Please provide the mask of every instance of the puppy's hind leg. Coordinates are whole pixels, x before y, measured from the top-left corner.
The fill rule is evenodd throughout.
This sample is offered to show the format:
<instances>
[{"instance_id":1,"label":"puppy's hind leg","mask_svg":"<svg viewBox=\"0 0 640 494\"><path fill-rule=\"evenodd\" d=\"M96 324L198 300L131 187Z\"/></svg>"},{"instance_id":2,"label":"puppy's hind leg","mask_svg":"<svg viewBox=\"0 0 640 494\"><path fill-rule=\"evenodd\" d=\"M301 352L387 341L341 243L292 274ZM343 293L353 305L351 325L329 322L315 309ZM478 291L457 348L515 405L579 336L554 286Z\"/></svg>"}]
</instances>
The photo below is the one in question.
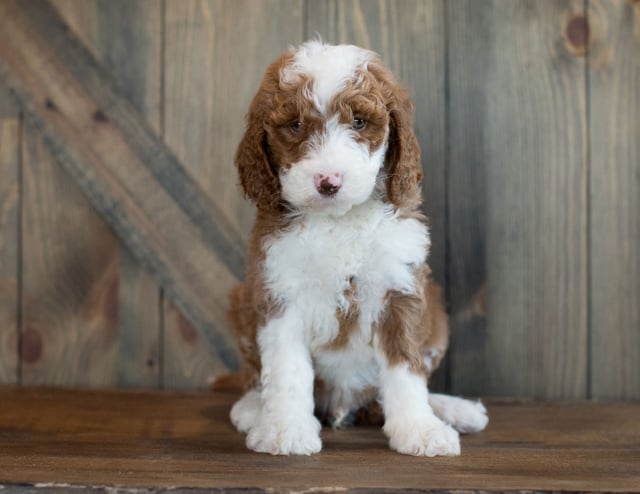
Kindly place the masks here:
<instances>
[{"instance_id":1,"label":"puppy's hind leg","mask_svg":"<svg viewBox=\"0 0 640 494\"><path fill-rule=\"evenodd\" d=\"M261 401L260 392L256 389L252 389L246 393L243 397L234 404L230 413L230 417L233 424L239 432L246 433L255 426L259 422L261 414Z\"/></svg>"},{"instance_id":2,"label":"puppy's hind leg","mask_svg":"<svg viewBox=\"0 0 640 494\"><path fill-rule=\"evenodd\" d=\"M445 423L450 425L460 433L473 433L482 431L486 426L488 422L488 418L486 409L482 403L448 395L431 393L429 396L429 403L435 415Z\"/></svg>"}]
</instances>

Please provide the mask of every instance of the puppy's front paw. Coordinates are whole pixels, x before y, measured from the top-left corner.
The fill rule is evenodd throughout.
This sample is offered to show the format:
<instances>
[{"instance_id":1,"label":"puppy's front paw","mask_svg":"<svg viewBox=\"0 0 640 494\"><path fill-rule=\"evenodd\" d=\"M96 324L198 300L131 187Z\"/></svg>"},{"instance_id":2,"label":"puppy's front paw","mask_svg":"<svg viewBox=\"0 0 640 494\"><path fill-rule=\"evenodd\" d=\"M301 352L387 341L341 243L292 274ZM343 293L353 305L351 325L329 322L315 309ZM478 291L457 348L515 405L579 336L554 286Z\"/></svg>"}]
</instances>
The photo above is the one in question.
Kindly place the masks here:
<instances>
[{"instance_id":1,"label":"puppy's front paw","mask_svg":"<svg viewBox=\"0 0 640 494\"><path fill-rule=\"evenodd\" d=\"M287 420L277 420L273 421L263 420L255 427L250 430L246 442L248 448L254 451L279 455L309 455L320 451L322 445L319 433L322 426L314 416L309 418L286 421Z\"/></svg>"},{"instance_id":2,"label":"puppy's front paw","mask_svg":"<svg viewBox=\"0 0 640 494\"><path fill-rule=\"evenodd\" d=\"M400 453L417 456L456 456L460 454L460 446L459 435L454 429L434 417L430 419L426 419L418 423L385 423L384 431L390 439L390 448Z\"/></svg>"}]
</instances>

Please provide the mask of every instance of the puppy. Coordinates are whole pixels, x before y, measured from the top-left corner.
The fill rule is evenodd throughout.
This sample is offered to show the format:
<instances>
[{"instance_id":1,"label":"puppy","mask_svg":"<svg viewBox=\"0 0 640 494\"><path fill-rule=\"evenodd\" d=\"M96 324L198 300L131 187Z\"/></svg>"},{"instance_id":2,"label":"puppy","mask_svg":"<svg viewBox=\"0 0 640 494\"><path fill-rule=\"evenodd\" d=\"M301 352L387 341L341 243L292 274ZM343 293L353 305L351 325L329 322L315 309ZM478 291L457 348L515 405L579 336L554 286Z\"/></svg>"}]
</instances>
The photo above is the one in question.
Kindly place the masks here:
<instances>
[{"instance_id":1,"label":"puppy","mask_svg":"<svg viewBox=\"0 0 640 494\"><path fill-rule=\"evenodd\" d=\"M426 262L430 241L425 219L420 210L422 173L419 147L412 129L412 106L407 92L383 65L375 53L358 47L310 41L286 53L270 66L249 108L246 131L234 157L242 188L258 210L250 241L246 281L230 293L229 317L244 359L241 375L247 393L232 407L231 420L239 431L247 433L247 446L254 451L276 454L311 454L321 451L319 415L338 427L348 422L356 411L379 401L384 417L383 429L393 450L410 455L459 455L459 433L483 430L488 420L482 404L428 392L427 379L442 358L448 344L447 321L438 287L431 282Z\"/></svg>"}]
</instances>

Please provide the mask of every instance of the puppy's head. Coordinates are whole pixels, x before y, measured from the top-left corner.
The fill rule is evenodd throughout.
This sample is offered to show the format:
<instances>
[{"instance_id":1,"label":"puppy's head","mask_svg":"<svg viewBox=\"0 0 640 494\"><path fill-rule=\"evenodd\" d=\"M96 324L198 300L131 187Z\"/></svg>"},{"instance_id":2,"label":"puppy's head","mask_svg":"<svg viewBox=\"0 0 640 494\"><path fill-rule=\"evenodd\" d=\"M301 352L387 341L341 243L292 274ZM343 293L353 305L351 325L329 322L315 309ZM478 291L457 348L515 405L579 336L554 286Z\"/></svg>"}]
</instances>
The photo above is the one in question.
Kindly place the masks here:
<instances>
[{"instance_id":1,"label":"puppy's head","mask_svg":"<svg viewBox=\"0 0 640 494\"><path fill-rule=\"evenodd\" d=\"M419 183L422 177L418 144L412 129L412 106L406 90L402 88L373 52L349 45L330 46L313 40L284 55L269 67L261 86L251 104L247 119L247 127L237 151L235 160L245 194L262 210L312 212L341 215L375 195L400 207L407 204L415 205L420 199Z\"/></svg>"}]
</instances>

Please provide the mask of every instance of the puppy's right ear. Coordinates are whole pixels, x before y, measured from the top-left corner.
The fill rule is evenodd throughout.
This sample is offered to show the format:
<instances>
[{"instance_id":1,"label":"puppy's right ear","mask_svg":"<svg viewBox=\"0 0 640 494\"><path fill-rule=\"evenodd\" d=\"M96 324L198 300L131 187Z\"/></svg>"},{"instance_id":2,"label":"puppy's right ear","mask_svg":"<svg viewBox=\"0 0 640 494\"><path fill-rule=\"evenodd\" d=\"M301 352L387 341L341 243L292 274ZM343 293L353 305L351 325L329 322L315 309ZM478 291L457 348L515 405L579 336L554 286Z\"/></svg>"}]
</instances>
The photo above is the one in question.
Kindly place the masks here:
<instances>
[{"instance_id":1,"label":"puppy's right ear","mask_svg":"<svg viewBox=\"0 0 640 494\"><path fill-rule=\"evenodd\" d=\"M280 63L276 62L268 69L260 89L253 99L247 117L247 123L245 132L237 149L235 157L235 164L238 170L241 185L245 195L248 199L255 203L259 210L266 211L276 211L282 208L281 201L281 187L278 176L277 166L273 162L269 148L267 131L265 127L274 96L278 86Z\"/></svg>"}]
</instances>

